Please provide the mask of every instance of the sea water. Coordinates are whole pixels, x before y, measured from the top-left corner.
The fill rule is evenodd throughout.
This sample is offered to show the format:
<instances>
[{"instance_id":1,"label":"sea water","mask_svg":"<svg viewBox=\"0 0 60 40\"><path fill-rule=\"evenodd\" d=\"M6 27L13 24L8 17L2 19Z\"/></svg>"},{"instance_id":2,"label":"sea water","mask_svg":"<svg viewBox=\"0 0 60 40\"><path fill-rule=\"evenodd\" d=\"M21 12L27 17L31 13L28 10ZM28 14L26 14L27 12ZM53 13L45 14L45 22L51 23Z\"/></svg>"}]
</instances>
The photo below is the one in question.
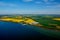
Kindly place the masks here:
<instances>
[{"instance_id":1,"label":"sea water","mask_svg":"<svg viewBox=\"0 0 60 40\"><path fill-rule=\"evenodd\" d=\"M24 25L19 23L7 22L0 21L0 39L4 39L2 40L6 39L7 40L11 39L9 40L13 39L17 39L15 40L20 39L29 39L27 38L34 39L45 39L49 38L49 40L52 36L49 35L53 35L53 39L55 36L60 37L59 33L60 35L60 32L56 33L58 32L47 30L34 26L28 25Z\"/></svg>"}]
</instances>

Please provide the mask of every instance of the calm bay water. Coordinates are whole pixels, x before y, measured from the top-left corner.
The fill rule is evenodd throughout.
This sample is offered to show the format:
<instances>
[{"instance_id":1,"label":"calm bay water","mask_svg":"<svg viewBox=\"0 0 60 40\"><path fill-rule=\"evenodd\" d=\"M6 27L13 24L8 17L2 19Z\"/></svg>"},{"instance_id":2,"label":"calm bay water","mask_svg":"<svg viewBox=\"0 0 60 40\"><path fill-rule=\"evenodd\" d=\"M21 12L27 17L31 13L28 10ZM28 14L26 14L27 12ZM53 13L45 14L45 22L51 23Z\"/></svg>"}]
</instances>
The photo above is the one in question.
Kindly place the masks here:
<instances>
[{"instance_id":1,"label":"calm bay water","mask_svg":"<svg viewBox=\"0 0 60 40\"><path fill-rule=\"evenodd\" d=\"M4 39L2 40L6 39L7 40L11 39L9 40L13 39L17 39L15 40L20 39L29 39L27 38L34 39L52 39L53 37L53 39L57 37L58 39L60 37L59 33L60 35L60 32L51 31L43 29L36 27L28 25L25 25L17 23L8 22L4 22L0 21L0 39ZM52 36L51 37L51 35L52 35Z\"/></svg>"}]
</instances>

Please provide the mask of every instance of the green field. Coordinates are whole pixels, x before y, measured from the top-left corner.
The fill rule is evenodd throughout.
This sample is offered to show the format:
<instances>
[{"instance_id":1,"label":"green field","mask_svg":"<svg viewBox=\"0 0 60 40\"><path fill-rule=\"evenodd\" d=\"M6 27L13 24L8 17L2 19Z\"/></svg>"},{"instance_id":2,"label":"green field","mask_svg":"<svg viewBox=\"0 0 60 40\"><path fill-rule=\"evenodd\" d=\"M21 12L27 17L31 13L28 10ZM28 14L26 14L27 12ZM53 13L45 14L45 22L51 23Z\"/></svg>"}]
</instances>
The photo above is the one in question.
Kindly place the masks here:
<instances>
[{"instance_id":1,"label":"green field","mask_svg":"<svg viewBox=\"0 0 60 40\"><path fill-rule=\"evenodd\" d=\"M43 25L43 28L46 28L54 30L60 30L60 21L56 21L52 19L54 18L60 18L60 17L50 16L46 17L48 16L31 16L31 18ZM56 27L59 26L59 28Z\"/></svg>"}]
</instances>

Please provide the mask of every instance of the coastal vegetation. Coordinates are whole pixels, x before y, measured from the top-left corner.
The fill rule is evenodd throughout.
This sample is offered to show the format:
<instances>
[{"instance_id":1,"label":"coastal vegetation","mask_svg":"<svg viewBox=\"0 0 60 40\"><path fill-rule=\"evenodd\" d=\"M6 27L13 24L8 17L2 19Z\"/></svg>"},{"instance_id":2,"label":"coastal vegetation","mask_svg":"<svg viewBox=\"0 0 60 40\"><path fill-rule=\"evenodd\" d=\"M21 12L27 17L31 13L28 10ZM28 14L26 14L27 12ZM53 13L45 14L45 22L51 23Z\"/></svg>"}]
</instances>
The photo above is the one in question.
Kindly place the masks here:
<instances>
[{"instance_id":1,"label":"coastal vegetation","mask_svg":"<svg viewBox=\"0 0 60 40\"><path fill-rule=\"evenodd\" d=\"M59 30L60 32L60 17L50 16L36 16L38 15L32 16L22 16L18 15L20 16L2 16L0 17L0 21L10 22L19 23L26 24L27 25L31 25L44 28L55 30Z\"/></svg>"}]
</instances>

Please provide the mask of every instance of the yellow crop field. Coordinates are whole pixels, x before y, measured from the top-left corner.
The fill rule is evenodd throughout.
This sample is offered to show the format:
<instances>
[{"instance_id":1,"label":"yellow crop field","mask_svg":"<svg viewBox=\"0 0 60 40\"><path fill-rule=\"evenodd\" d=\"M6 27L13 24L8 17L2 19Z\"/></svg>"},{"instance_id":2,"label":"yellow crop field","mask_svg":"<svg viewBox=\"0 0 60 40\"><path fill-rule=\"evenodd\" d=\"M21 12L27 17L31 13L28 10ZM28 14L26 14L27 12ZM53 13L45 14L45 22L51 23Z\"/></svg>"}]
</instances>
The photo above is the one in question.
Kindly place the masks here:
<instances>
[{"instance_id":1,"label":"yellow crop field","mask_svg":"<svg viewBox=\"0 0 60 40\"><path fill-rule=\"evenodd\" d=\"M23 21L30 24L34 22L35 22L35 21L31 19L27 19L26 21Z\"/></svg>"},{"instance_id":2,"label":"yellow crop field","mask_svg":"<svg viewBox=\"0 0 60 40\"><path fill-rule=\"evenodd\" d=\"M53 18L53 20L55 20L60 21L60 18Z\"/></svg>"}]
</instances>

